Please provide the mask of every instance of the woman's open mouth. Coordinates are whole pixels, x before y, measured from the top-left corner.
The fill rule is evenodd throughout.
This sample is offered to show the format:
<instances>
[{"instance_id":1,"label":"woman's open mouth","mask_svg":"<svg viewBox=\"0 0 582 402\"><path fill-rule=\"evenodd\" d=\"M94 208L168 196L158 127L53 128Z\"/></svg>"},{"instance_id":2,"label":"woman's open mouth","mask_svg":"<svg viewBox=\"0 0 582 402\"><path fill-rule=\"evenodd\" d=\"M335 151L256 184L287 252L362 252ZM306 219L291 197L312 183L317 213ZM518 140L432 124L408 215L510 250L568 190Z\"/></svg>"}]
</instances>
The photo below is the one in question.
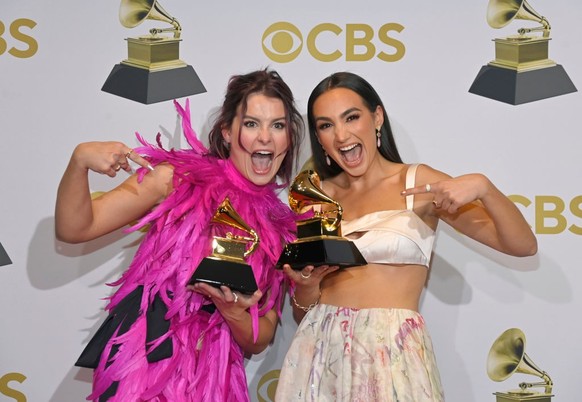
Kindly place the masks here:
<instances>
[{"instance_id":1,"label":"woman's open mouth","mask_svg":"<svg viewBox=\"0 0 582 402\"><path fill-rule=\"evenodd\" d=\"M362 147L360 143L354 144L344 147L338 149L342 158L347 165L355 165L359 163L361 159L362 151Z\"/></svg>"},{"instance_id":2,"label":"woman's open mouth","mask_svg":"<svg viewBox=\"0 0 582 402\"><path fill-rule=\"evenodd\" d=\"M255 172L259 174L263 174L269 171L272 165L273 159L273 153L268 151L257 151L252 153L251 158L253 168Z\"/></svg>"}]
</instances>

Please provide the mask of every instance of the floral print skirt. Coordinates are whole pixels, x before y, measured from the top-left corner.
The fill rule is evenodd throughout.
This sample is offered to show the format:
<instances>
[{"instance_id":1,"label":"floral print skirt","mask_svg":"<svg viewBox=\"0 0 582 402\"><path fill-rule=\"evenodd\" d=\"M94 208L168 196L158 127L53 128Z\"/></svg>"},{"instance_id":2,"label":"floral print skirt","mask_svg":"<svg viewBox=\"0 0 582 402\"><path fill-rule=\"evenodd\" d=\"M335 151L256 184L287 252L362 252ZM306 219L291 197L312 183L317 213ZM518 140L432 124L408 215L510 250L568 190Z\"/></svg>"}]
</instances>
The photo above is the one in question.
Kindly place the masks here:
<instances>
[{"instance_id":1,"label":"floral print skirt","mask_svg":"<svg viewBox=\"0 0 582 402\"><path fill-rule=\"evenodd\" d=\"M276 392L275 402L300 401L334 401L355 402L359 401L406 402L436 402L445 401L430 337L426 329L424 320L419 313L411 310L378 308L364 309L349 308L320 304L311 310L301 322L284 361Z\"/></svg>"}]
</instances>

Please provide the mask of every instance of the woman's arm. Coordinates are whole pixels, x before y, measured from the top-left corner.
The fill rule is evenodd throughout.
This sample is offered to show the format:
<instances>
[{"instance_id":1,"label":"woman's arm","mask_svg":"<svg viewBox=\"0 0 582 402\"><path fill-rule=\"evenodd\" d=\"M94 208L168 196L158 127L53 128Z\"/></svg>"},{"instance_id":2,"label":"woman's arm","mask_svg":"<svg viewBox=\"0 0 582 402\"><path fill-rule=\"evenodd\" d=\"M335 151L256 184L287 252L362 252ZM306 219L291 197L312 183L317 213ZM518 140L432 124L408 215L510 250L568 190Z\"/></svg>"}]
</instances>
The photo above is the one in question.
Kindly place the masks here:
<instances>
[{"instance_id":1,"label":"woman's arm","mask_svg":"<svg viewBox=\"0 0 582 402\"><path fill-rule=\"evenodd\" d=\"M293 270L289 264L284 264L283 269L284 273L290 278L294 285L293 293L291 296L294 320L299 323L310 309L319 303L321 295L321 282L325 276L338 270L340 266L334 266L324 265L316 267L310 265L305 267L301 270Z\"/></svg>"},{"instance_id":2,"label":"woman's arm","mask_svg":"<svg viewBox=\"0 0 582 402\"><path fill-rule=\"evenodd\" d=\"M58 188L55 212L55 231L58 239L72 243L77 243L91 240L120 228L139 218L165 197L171 189L172 167L165 165L160 165L146 174L142 182L138 184L136 175L132 175L119 186L95 199L91 198L88 174L90 170L114 177L120 168L130 173L129 159L143 166L149 167L149 163L121 142L92 142L80 144L75 148Z\"/></svg>"},{"instance_id":3,"label":"woman's arm","mask_svg":"<svg viewBox=\"0 0 582 402\"><path fill-rule=\"evenodd\" d=\"M246 296L236 292L236 296L228 287L223 286L216 288L206 283L199 282L188 288L210 298L224 318L226 323L230 328L234 339L241 347L245 353L256 354L262 352L270 343L274 337L278 321L276 306L270 310L263 316L259 317L259 328L257 340L255 343L252 328L252 319L248 309L252 306L258 303L262 296L262 292L258 289L252 296Z\"/></svg>"},{"instance_id":4,"label":"woman's arm","mask_svg":"<svg viewBox=\"0 0 582 402\"><path fill-rule=\"evenodd\" d=\"M460 232L477 241L504 253L515 256L531 256L537 252L537 240L529 225L515 204L510 200L485 176L481 174L469 174L453 178L422 164L417 174L417 187L407 190L406 194L419 194L419 199L425 204L424 208ZM426 184L430 184L430 191L426 192Z\"/></svg>"}]
</instances>

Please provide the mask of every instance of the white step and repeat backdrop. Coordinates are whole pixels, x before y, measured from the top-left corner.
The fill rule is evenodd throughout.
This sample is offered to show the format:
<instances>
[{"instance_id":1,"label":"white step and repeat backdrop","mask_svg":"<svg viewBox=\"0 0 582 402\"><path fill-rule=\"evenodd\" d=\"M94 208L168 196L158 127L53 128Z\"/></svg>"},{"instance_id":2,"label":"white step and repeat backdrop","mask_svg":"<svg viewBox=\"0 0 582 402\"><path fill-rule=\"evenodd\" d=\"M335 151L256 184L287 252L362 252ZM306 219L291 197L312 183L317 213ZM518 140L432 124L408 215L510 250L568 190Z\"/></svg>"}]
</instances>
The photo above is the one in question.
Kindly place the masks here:
<instances>
[{"instance_id":1,"label":"white step and repeat backdrop","mask_svg":"<svg viewBox=\"0 0 582 402\"><path fill-rule=\"evenodd\" d=\"M448 402L493 402L494 392L515 389L522 380L537 381L536 377L517 374L498 384L487 377L486 358L493 341L507 328L519 327L527 336L526 353L554 379L555 401L580 401L582 276L578 255L582 242L582 196L580 152L582 148L582 93L576 92L514 106L467 92L481 67L494 58L494 38L512 35L522 26L536 26L530 21L513 21L506 27L494 30L486 22L487 0L416 1L372 0L361 2L331 0L282 2L161 0L161 6L182 24L181 58L195 69L208 92L190 97L194 128L205 137L209 119L219 105L229 76L268 66L278 70L294 91L303 114L312 86L334 71L349 70L365 76L378 90L386 104L403 157L409 163L421 161L454 175L482 171L515 200L539 238L539 254L522 259L499 255L463 237L444 225L440 228L430 276L420 307L431 329ZM118 22L119 0L81 1L2 0L0 7L0 309L0 401L82 401L90 391L91 371L74 367L74 361L103 318L104 299L111 290L103 284L114 281L129 263L139 236L116 233L94 242L72 246L54 240L53 213L57 185L75 144L91 140L121 140L134 147L136 130L152 141L159 131L168 146L185 146L171 101L145 105L100 91L112 67L127 57L127 38L146 34L151 27L166 27L165 22L148 21L130 30ZM551 22L550 58L562 65L576 86L582 89L582 34L578 26L582 17L582 3L563 0L531 0L528 4ZM271 401L283 355L296 328L287 305L273 346L247 362L249 388L254 401ZM108 190L118 181L94 175L91 184L94 191Z\"/></svg>"}]
</instances>

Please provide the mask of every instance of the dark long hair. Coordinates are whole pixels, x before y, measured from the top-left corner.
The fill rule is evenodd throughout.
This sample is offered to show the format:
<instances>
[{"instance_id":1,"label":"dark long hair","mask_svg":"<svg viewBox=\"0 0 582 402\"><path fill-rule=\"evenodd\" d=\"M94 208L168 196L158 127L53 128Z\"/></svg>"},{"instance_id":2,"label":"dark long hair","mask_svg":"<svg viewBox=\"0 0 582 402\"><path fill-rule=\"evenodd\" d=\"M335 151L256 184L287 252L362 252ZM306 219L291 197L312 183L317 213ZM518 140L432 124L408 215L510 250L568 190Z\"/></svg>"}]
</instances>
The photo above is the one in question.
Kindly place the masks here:
<instances>
[{"instance_id":1,"label":"dark long hair","mask_svg":"<svg viewBox=\"0 0 582 402\"><path fill-rule=\"evenodd\" d=\"M345 88L351 90L359 95L362 99L365 105L372 113L376 110L377 106L381 107L383 111L384 122L380 130L381 134L381 146L379 149L380 154L386 159L393 162L402 163L394 138L386 110L381 99L373 87L364 79L356 74L348 72L337 72L322 80L314 89L309 98L307 107L309 131L313 157L315 168L320 176L324 178L334 177L343 171L341 167L330 157L331 165L327 165L324 152L318 140L313 112L313 106L315 102L321 95L330 90L336 88Z\"/></svg>"},{"instance_id":2,"label":"dark long hair","mask_svg":"<svg viewBox=\"0 0 582 402\"><path fill-rule=\"evenodd\" d=\"M290 89L277 72L267 69L262 69L247 74L232 76L229 81L222 106L209 134L209 150L211 155L224 159L229 158L230 150L223 141L222 128L231 126L236 115L238 106L241 105L242 115L246 113L248 96L258 93L268 97L280 99L284 105L286 125L290 143L288 151L276 175L286 183L290 182L292 172L298 159L299 145L303 139L304 125L301 115L296 108L294 98Z\"/></svg>"}]
</instances>

